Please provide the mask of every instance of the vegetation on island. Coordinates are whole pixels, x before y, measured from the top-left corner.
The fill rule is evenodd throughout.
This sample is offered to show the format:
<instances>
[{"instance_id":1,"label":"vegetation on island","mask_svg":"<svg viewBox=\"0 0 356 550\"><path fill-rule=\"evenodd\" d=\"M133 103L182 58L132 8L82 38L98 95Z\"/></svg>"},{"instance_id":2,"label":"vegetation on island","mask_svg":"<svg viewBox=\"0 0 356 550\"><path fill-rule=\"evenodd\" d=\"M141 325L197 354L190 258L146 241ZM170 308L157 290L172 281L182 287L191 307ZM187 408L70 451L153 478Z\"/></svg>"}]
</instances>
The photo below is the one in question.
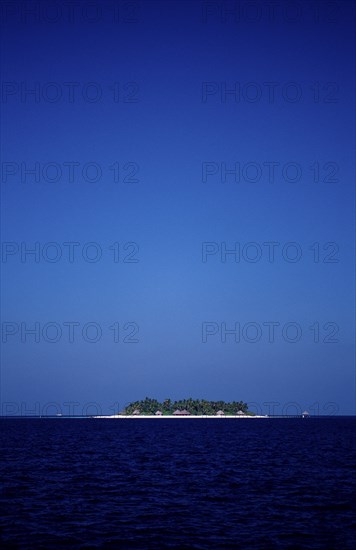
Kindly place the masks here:
<instances>
[{"instance_id":1,"label":"vegetation on island","mask_svg":"<svg viewBox=\"0 0 356 550\"><path fill-rule=\"evenodd\" d=\"M194 399L190 398L181 400L173 401L170 399L165 399L163 402L147 397L144 400L132 402L124 408L123 414L128 414L157 415L155 414L169 415L181 413L193 415L214 415L218 414L233 415L244 413L244 414L253 415L253 413L249 412L247 403L240 401L227 402L223 401L210 401L202 399Z\"/></svg>"}]
</instances>

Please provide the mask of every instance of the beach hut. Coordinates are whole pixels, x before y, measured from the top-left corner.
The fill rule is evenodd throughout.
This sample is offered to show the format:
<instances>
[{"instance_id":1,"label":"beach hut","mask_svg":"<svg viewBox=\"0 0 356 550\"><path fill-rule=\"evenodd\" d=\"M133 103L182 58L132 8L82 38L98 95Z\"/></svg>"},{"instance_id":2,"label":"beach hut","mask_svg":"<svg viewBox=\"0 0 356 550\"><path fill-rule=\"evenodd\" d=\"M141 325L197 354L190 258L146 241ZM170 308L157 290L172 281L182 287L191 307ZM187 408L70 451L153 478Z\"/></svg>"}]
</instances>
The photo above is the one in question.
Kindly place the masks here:
<instances>
[{"instance_id":1,"label":"beach hut","mask_svg":"<svg viewBox=\"0 0 356 550\"><path fill-rule=\"evenodd\" d=\"M216 415L219 416L224 416L225 415L224 411L220 410L218 411L217 411Z\"/></svg>"},{"instance_id":2,"label":"beach hut","mask_svg":"<svg viewBox=\"0 0 356 550\"><path fill-rule=\"evenodd\" d=\"M237 413L237 415L241 416L245 416L245 413L243 411L239 410Z\"/></svg>"},{"instance_id":3,"label":"beach hut","mask_svg":"<svg viewBox=\"0 0 356 550\"><path fill-rule=\"evenodd\" d=\"M163 411L157 410L155 414L157 416L162 416L163 413L161 412Z\"/></svg>"},{"instance_id":4,"label":"beach hut","mask_svg":"<svg viewBox=\"0 0 356 550\"><path fill-rule=\"evenodd\" d=\"M186 416L191 414L186 410L180 410L178 409L173 412L173 415L178 416Z\"/></svg>"},{"instance_id":5,"label":"beach hut","mask_svg":"<svg viewBox=\"0 0 356 550\"><path fill-rule=\"evenodd\" d=\"M135 409L132 414L133 415L139 415L140 413L141 412L137 409Z\"/></svg>"}]
</instances>

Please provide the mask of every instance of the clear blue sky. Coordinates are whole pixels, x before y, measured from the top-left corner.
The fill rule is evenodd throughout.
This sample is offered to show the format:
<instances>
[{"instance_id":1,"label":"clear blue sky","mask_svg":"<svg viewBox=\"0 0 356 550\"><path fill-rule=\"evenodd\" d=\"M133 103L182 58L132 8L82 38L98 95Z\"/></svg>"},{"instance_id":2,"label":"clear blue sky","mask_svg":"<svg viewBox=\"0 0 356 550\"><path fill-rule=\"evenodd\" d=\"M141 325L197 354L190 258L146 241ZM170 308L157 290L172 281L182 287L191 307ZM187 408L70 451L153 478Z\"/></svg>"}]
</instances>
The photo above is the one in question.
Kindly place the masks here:
<instances>
[{"instance_id":1,"label":"clear blue sky","mask_svg":"<svg viewBox=\"0 0 356 550\"><path fill-rule=\"evenodd\" d=\"M103 411L149 395L159 399L189 397L246 401L266 412L267 403L276 402L276 413L308 408L323 413L355 414L355 213L354 4L350 2L315 2L277 3L273 13L266 2L99 2L76 2L71 13L64 2L30 3L3 4L1 135L2 189L2 410L36 409L54 401L64 414L73 401L79 414L92 401ZM240 261L223 251L240 245ZM223 332L240 325L240 340ZM37 246L41 256L25 255L25 249ZM223 174L240 164L240 181L232 174ZM24 333L37 325L38 337ZM270 322L276 323L273 339L269 332ZM267 253L274 241L274 259ZM37 165L38 175L27 173ZM93 341L100 325L99 341Z\"/></svg>"}]
</instances>

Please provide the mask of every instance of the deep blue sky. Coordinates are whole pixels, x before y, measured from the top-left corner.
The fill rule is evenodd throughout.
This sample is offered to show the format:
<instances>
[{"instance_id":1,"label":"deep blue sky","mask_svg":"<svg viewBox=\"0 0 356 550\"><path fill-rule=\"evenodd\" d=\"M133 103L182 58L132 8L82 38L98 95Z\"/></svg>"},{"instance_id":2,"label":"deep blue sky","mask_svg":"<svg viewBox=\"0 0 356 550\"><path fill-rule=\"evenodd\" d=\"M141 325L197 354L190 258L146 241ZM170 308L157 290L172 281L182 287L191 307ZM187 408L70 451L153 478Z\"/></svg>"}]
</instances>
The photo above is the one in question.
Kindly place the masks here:
<instances>
[{"instance_id":1,"label":"deep blue sky","mask_svg":"<svg viewBox=\"0 0 356 550\"><path fill-rule=\"evenodd\" d=\"M332 3L312 2L278 3L272 16L266 2L158 2L119 2L119 20L115 20L113 2L102 2L95 22L93 2L75 2L72 21L63 2L30 3L35 11L26 15L26 3L3 3L1 136L2 144L2 392L3 412L55 402L65 414L67 402L78 402L77 413L94 401L106 413L112 406L150 395L159 399L189 397L246 401L266 412L269 402L278 402L277 412L287 412L289 402L323 413L355 414L355 292L354 249L355 215L354 3L346 1ZM37 241L45 256L46 243L54 242L63 255L58 262L6 254L10 247L33 246ZM231 254L223 263L220 249L253 242L264 251L259 262L235 261ZM222 182L220 166L253 163L263 170L258 182L247 175L238 184L231 175ZM30 328L56 322L64 332L58 342L49 343L41 332L38 343L31 334L21 342L21 323ZM229 328L251 322L262 329L261 341L252 343L252 331L238 343L229 335L224 344L221 332L223 322ZM87 322L97 322L103 333L99 342L87 343L80 332ZM287 262L280 251L287 242L294 242L303 255L297 263ZM84 261L81 251L89 241L103 249L99 262ZM284 341L281 328L295 322L303 333L296 343ZM295 183L283 177L283 166L294 161L302 175ZM85 163L97 163L103 172L99 182L89 181L94 172L81 176ZM221 92L237 83L242 89L239 103ZM202 260L203 242L216 243L217 253ZM137 342L122 342L131 330L125 323L138 324ZM273 343L268 342L267 321L279 323ZM121 326L121 342L115 343L110 328L116 321ZM24 172L38 162L41 170L40 181ZM279 242L273 262L263 242ZM134 169L125 163L139 165L135 183L122 180ZM120 242L121 260L115 264L110 245ZM277 162L274 181L269 182L266 162ZM219 171L203 180L202 174L207 161ZM69 342L67 322L78 322L73 343ZM219 331L203 341L204 322ZM65 242L78 242L72 263ZM73 181L69 181L67 163L78 163ZM115 183L111 164L120 163L120 181ZM59 181L49 181L55 175L48 162L62 169ZM24 93L38 82L40 98ZM275 82L275 97L270 99L266 82ZM323 340L337 326L336 343ZM97 88L103 93L100 101L88 101ZM255 90L262 92L258 101L245 100ZM119 82L119 101L114 101L113 82ZM204 98L204 82L217 92ZM309 326L319 323L319 343ZM227 11L240 6L240 20ZM333 262L323 262L339 246ZM139 262L122 262L129 253ZM68 82L77 83L70 99ZM132 247L122 249L129 242L137 243L138 252ZM289 101L297 89L300 100ZM56 90L64 95L52 102ZM317 246L321 261L314 262Z\"/></svg>"}]
</instances>

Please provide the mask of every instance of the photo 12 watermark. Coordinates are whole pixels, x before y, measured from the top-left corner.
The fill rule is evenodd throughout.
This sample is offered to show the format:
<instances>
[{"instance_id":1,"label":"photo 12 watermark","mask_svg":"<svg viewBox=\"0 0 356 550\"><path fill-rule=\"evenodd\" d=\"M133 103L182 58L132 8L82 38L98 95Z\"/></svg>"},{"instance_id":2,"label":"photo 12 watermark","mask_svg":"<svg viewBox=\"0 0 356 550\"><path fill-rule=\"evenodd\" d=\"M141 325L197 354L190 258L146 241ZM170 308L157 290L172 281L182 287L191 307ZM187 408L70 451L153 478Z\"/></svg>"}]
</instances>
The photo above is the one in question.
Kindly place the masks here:
<instances>
[{"instance_id":1,"label":"photo 12 watermark","mask_svg":"<svg viewBox=\"0 0 356 550\"><path fill-rule=\"evenodd\" d=\"M203 321L201 325L201 343L206 344L213 342L217 342L223 344L274 344L279 343L296 344L300 342L307 342L317 344L337 344L341 342L340 335L340 327L338 323L334 321L321 321L315 320L308 324L298 321L289 321L285 322L274 320L264 321L249 321L245 322L237 321Z\"/></svg>"},{"instance_id":2,"label":"photo 12 watermark","mask_svg":"<svg viewBox=\"0 0 356 550\"><path fill-rule=\"evenodd\" d=\"M299 104L303 102L314 104L336 104L340 102L341 98L341 92L339 83L331 80L324 82L317 81L308 83L295 81L263 81L265 82L253 81L244 82L238 81L204 81L201 85L201 100L202 104L251 104L262 103L267 105L294 104Z\"/></svg>"},{"instance_id":3,"label":"photo 12 watermark","mask_svg":"<svg viewBox=\"0 0 356 550\"><path fill-rule=\"evenodd\" d=\"M205 184L213 183L230 184L253 184L261 182L267 184L271 184L282 183L293 184L301 182L316 183L335 184L340 182L340 167L338 163L334 161L326 161L314 160L307 165L297 161L293 161L283 162L275 160L251 161L246 162L236 161L203 161L201 165L201 181Z\"/></svg>"},{"instance_id":4,"label":"photo 12 watermark","mask_svg":"<svg viewBox=\"0 0 356 550\"><path fill-rule=\"evenodd\" d=\"M140 165L135 161L125 161L121 162L117 161L105 164L94 160L83 162L76 160L71 160L59 162L53 160L48 162L32 161L34 162L16 161L5 161L1 162L1 183L5 185L18 184L89 184L91 185L99 183L130 184L135 184L140 183Z\"/></svg>"},{"instance_id":5,"label":"photo 12 watermark","mask_svg":"<svg viewBox=\"0 0 356 550\"><path fill-rule=\"evenodd\" d=\"M116 241L106 245L93 241L86 242L72 241L60 242L56 241L44 242L27 242L7 241L1 243L1 263L10 265L15 263L28 264L34 264L47 263L51 264L64 263L74 264L75 263L82 263L95 264L101 261L110 261L117 264L136 264L140 262L139 252L140 248L139 243L131 241L123 242Z\"/></svg>"},{"instance_id":6,"label":"photo 12 watermark","mask_svg":"<svg viewBox=\"0 0 356 550\"><path fill-rule=\"evenodd\" d=\"M271 264L284 262L290 264L298 264L301 262L310 262L318 264L339 264L341 260L340 253L340 247L338 243L333 241L321 242L312 242L307 245L294 241L289 241L283 242L271 240L272 241L250 241L244 242L236 241L232 242L220 241L208 241L202 242L201 249L201 261L205 264L209 263L214 264L218 263L227 264L239 264L243 263L252 264L263 263Z\"/></svg>"},{"instance_id":7,"label":"photo 12 watermark","mask_svg":"<svg viewBox=\"0 0 356 550\"><path fill-rule=\"evenodd\" d=\"M339 19L340 9L340 2L326 0L322 2L307 2L300 0L279 1L269 0L203 0L201 6L202 7L201 16L202 23L209 28L209 25L220 23L227 26L239 26L245 23L249 24L258 23L285 23L290 24L313 23L317 24L324 23L337 23Z\"/></svg>"},{"instance_id":8,"label":"photo 12 watermark","mask_svg":"<svg viewBox=\"0 0 356 550\"><path fill-rule=\"evenodd\" d=\"M290 401L283 403L276 401L265 401L261 403L253 402L248 402L247 404L250 411L260 415L267 415L272 417L279 416L283 417L285 416L300 417L319 416L323 415L332 416L337 415L340 410L340 407L338 403L331 401L325 403L321 403L317 401L309 403L306 402L302 404L296 401Z\"/></svg>"},{"instance_id":9,"label":"photo 12 watermark","mask_svg":"<svg viewBox=\"0 0 356 550\"><path fill-rule=\"evenodd\" d=\"M111 403L105 405L96 401L90 401L86 402L66 400L62 402L54 401L50 401L42 403L38 401L33 402L19 401L21 402L11 401L3 401L1 405L1 416L6 417L15 417L19 416L24 417L69 417L88 417L99 416L105 414L109 411L109 414L116 414L120 410L120 406L119 402Z\"/></svg>"},{"instance_id":10,"label":"photo 12 watermark","mask_svg":"<svg viewBox=\"0 0 356 550\"><path fill-rule=\"evenodd\" d=\"M44 343L48 344L67 343L71 344L80 343L96 344L100 342L107 341L117 344L136 344L140 342L140 327L138 323L134 321L102 323L95 321L82 322L70 320L70 321L52 321L47 322L33 321L3 321L1 324L1 336L2 344L16 343L19 344L40 344Z\"/></svg>"},{"instance_id":11,"label":"photo 12 watermark","mask_svg":"<svg viewBox=\"0 0 356 550\"><path fill-rule=\"evenodd\" d=\"M11 80L7 81L2 81L0 93L1 103L5 105L22 104L28 105L45 104L96 104L109 101L116 104L138 104L141 100L141 87L139 82L135 81L117 81L106 83L95 81L84 82L68 81L63 82L55 81L39 82L41 81L20 81Z\"/></svg>"},{"instance_id":12,"label":"photo 12 watermark","mask_svg":"<svg viewBox=\"0 0 356 550\"><path fill-rule=\"evenodd\" d=\"M50 1L42 0L17 0L11 1L5 0L0 3L0 20L3 24L12 22L30 25L36 23L43 25L50 25L53 27L57 24L69 24L70 26L81 25L86 25L89 29L95 25L108 23L119 24L131 24L139 23L142 19L142 2L139 0L107 0L103 1L95 0L54 0Z\"/></svg>"}]
</instances>

